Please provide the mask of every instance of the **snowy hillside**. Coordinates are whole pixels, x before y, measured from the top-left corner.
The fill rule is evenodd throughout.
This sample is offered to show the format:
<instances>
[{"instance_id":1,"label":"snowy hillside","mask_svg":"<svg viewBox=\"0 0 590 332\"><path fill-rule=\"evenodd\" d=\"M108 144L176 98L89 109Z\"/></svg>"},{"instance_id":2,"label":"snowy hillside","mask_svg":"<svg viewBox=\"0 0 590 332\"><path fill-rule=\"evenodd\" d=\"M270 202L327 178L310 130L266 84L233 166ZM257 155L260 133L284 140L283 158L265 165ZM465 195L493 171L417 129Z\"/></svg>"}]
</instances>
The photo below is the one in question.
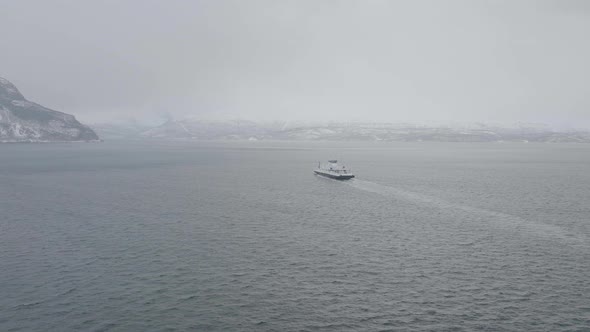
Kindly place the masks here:
<instances>
[{"instance_id":1,"label":"snowy hillside","mask_svg":"<svg viewBox=\"0 0 590 332\"><path fill-rule=\"evenodd\" d=\"M51 110L25 99L15 86L7 80L0 77L0 142L44 142L67 141L92 141L100 139L93 130L77 121L74 116L64 113Z\"/></svg>"},{"instance_id":2,"label":"snowy hillside","mask_svg":"<svg viewBox=\"0 0 590 332\"><path fill-rule=\"evenodd\" d=\"M435 126L404 124L382 123L264 123L240 120L228 121L207 121L191 119L170 121L160 126L142 132L138 137L157 139L192 139L209 140L213 139L258 140L320 140L343 141L431 141L454 142L500 142L504 141L523 142L590 142L590 131L584 130L556 131L547 126L523 123L519 123L509 126L478 124L467 124L448 126Z\"/></svg>"}]
</instances>

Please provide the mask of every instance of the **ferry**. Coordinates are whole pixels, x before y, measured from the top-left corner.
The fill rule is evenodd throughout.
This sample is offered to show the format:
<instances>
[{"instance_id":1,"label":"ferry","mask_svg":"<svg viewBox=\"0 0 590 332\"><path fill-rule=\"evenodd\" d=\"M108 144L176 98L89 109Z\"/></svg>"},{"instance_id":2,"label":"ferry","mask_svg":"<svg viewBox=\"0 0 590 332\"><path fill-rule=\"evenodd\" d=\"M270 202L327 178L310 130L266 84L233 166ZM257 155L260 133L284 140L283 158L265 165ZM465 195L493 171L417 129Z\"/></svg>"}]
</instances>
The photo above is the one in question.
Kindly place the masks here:
<instances>
[{"instance_id":1,"label":"ferry","mask_svg":"<svg viewBox=\"0 0 590 332\"><path fill-rule=\"evenodd\" d=\"M318 162L318 168L314 170L315 174L338 180L346 180L351 179L355 177L353 173L343 165L339 165L337 160L329 160L327 165L324 165L320 162Z\"/></svg>"}]
</instances>

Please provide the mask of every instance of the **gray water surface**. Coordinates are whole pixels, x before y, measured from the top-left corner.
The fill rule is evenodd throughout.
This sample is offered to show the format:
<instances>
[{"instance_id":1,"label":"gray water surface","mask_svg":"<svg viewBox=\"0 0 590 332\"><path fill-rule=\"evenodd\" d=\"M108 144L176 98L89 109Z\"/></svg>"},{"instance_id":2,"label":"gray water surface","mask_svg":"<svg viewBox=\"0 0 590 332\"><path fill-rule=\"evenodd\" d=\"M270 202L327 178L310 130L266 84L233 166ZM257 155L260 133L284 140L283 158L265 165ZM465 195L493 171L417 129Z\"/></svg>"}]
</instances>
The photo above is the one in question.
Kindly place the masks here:
<instances>
[{"instance_id":1,"label":"gray water surface","mask_svg":"<svg viewBox=\"0 0 590 332\"><path fill-rule=\"evenodd\" d=\"M0 331L143 331L184 330L217 331L590 331L590 145L540 144L211 142L108 142L97 144L0 145ZM354 181L340 182L312 175L318 160L341 158L359 176Z\"/></svg>"}]
</instances>

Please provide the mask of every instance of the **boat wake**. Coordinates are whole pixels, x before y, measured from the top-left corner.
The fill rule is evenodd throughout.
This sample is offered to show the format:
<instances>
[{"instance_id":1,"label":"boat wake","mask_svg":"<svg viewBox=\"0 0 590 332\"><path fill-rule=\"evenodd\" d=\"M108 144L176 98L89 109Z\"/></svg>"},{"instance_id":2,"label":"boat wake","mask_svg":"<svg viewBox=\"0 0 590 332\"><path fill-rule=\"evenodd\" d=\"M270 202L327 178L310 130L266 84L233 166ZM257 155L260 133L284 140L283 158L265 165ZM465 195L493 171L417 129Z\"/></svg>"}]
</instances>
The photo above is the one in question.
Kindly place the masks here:
<instances>
[{"instance_id":1,"label":"boat wake","mask_svg":"<svg viewBox=\"0 0 590 332\"><path fill-rule=\"evenodd\" d=\"M571 244L586 244L586 236L580 234L576 234L561 227L533 221L509 214L496 211L454 203L437 197L430 196L372 182L358 179L354 179L346 182L346 184L363 191L374 193L384 196L403 200L445 210L451 209L455 211L461 211L474 216L474 220L483 220L497 227L507 231L517 231L535 236L552 238L562 240Z\"/></svg>"}]
</instances>

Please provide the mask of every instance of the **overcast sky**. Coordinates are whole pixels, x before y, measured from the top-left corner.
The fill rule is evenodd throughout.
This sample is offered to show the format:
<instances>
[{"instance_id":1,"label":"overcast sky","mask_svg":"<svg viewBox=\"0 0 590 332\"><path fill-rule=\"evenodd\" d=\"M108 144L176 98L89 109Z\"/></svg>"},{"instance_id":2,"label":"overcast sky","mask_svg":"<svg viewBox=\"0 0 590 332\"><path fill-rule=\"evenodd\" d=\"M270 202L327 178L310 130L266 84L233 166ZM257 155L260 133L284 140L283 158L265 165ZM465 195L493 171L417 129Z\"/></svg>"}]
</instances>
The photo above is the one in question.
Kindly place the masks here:
<instances>
[{"instance_id":1,"label":"overcast sky","mask_svg":"<svg viewBox=\"0 0 590 332\"><path fill-rule=\"evenodd\" d=\"M81 120L91 122L123 118L152 119L164 116L272 120L333 120L411 122L542 122L560 126L590 127L590 1L445 0L367 1L296 1L94 0L0 0L0 75L14 82L27 98L49 107L76 115Z\"/></svg>"}]
</instances>

